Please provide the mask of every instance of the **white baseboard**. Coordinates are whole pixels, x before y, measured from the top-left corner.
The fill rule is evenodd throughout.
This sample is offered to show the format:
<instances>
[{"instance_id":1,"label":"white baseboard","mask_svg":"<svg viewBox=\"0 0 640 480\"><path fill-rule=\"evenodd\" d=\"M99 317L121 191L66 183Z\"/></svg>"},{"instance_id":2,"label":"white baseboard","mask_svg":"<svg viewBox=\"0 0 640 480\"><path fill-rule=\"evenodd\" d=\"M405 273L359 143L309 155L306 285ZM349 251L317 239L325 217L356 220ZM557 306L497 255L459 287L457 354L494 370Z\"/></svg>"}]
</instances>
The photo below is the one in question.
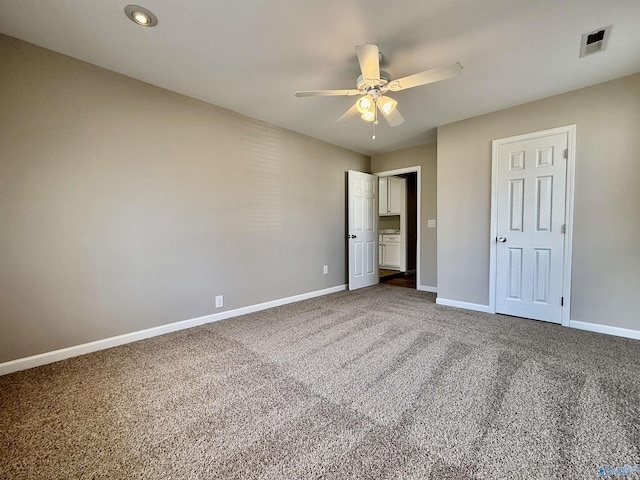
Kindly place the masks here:
<instances>
[{"instance_id":1,"label":"white baseboard","mask_svg":"<svg viewBox=\"0 0 640 480\"><path fill-rule=\"evenodd\" d=\"M488 305L477 304L459 301L451 300L438 297L436 300L436 304L453 307L482 312L487 313L491 313Z\"/></svg>"},{"instance_id":2,"label":"white baseboard","mask_svg":"<svg viewBox=\"0 0 640 480\"><path fill-rule=\"evenodd\" d=\"M417 288L417 290L422 291L434 293L437 293L437 287L428 286L424 285L418 285Z\"/></svg>"},{"instance_id":3,"label":"white baseboard","mask_svg":"<svg viewBox=\"0 0 640 480\"><path fill-rule=\"evenodd\" d=\"M594 332L629 338L632 339L640 340L640 330L635 330L599 324L570 320L569 327Z\"/></svg>"},{"instance_id":4,"label":"white baseboard","mask_svg":"<svg viewBox=\"0 0 640 480\"><path fill-rule=\"evenodd\" d=\"M81 355L177 331L263 310L345 290L347 285L337 286L284 298L249 306L172 323L134 332L116 336L62 349L5 362L0 364L0 376Z\"/></svg>"},{"instance_id":5,"label":"white baseboard","mask_svg":"<svg viewBox=\"0 0 640 480\"><path fill-rule=\"evenodd\" d=\"M569 327L593 332L640 340L640 330L629 329L605 325L578 321L574 320L569 320ZM436 300L436 304L447 306L460 308L487 313L495 313L490 310L489 305L484 305L458 301L445 299L437 297Z\"/></svg>"}]
</instances>

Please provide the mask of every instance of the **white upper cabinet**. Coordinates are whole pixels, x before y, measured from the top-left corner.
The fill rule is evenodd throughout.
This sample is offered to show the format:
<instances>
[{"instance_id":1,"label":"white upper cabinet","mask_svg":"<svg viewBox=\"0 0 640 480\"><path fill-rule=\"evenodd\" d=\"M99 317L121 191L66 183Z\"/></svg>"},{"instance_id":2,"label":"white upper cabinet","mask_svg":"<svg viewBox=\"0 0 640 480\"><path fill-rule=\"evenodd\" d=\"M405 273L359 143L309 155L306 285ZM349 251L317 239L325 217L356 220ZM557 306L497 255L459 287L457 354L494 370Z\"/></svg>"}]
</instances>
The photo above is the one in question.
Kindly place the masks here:
<instances>
[{"instance_id":1,"label":"white upper cabinet","mask_svg":"<svg viewBox=\"0 0 640 480\"><path fill-rule=\"evenodd\" d=\"M379 178L379 215L386 215L388 212L388 177Z\"/></svg>"},{"instance_id":2,"label":"white upper cabinet","mask_svg":"<svg viewBox=\"0 0 640 480\"><path fill-rule=\"evenodd\" d=\"M405 200L405 189L404 187L406 180L402 178L393 177L389 177L388 182L388 213L400 215L402 209L402 205Z\"/></svg>"},{"instance_id":3,"label":"white upper cabinet","mask_svg":"<svg viewBox=\"0 0 640 480\"><path fill-rule=\"evenodd\" d=\"M404 178L394 177L383 177L379 179L379 215L400 215L406 200L406 181Z\"/></svg>"}]
</instances>

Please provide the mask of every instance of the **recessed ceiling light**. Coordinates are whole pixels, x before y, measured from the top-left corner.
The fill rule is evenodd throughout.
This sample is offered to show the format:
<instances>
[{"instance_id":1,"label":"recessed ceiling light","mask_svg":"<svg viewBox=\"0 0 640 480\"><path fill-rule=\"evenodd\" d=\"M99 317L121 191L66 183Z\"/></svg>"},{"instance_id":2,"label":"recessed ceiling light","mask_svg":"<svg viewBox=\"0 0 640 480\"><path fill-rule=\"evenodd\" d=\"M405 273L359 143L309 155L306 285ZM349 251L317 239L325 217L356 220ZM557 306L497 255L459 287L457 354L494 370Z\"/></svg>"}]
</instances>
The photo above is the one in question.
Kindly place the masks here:
<instances>
[{"instance_id":1,"label":"recessed ceiling light","mask_svg":"<svg viewBox=\"0 0 640 480\"><path fill-rule=\"evenodd\" d=\"M145 8L140 6L134 5L127 5L124 9L126 16L135 23L141 26L152 27L158 24L157 18L152 12Z\"/></svg>"}]
</instances>

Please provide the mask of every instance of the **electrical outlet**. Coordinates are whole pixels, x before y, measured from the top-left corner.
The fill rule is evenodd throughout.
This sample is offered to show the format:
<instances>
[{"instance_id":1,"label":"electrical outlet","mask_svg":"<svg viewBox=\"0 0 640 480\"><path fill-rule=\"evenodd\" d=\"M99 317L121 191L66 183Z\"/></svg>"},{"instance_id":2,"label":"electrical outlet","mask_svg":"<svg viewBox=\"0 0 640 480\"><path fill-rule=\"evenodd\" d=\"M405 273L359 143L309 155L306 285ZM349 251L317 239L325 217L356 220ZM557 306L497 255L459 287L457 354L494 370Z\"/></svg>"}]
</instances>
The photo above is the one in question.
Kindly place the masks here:
<instances>
[{"instance_id":1,"label":"electrical outlet","mask_svg":"<svg viewBox=\"0 0 640 480\"><path fill-rule=\"evenodd\" d=\"M223 295L219 295L215 297L215 308L219 308L223 307Z\"/></svg>"},{"instance_id":2,"label":"electrical outlet","mask_svg":"<svg viewBox=\"0 0 640 480\"><path fill-rule=\"evenodd\" d=\"M429 228L435 228L436 226L436 220L434 219L428 219L427 226Z\"/></svg>"},{"instance_id":3,"label":"electrical outlet","mask_svg":"<svg viewBox=\"0 0 640 480\"><path fill-rule=\"evenodd\" d=\"M328 274L328 265L324 265L323 268L323 274Z\"/></svg>"}]
</instances>

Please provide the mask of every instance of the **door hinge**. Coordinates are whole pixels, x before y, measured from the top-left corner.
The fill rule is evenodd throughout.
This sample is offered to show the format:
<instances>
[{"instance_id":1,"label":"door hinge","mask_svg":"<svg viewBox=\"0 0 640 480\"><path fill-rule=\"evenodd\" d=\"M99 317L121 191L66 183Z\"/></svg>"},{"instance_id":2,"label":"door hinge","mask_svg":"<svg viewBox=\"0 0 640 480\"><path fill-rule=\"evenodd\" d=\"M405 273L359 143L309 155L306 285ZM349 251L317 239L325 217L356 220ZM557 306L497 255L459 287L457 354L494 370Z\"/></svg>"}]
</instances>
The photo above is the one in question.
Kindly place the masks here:
<instances>
[{"instance_id":1,"label":"door hinge","mask_svg":"<svg viewBox=\"0 0 640 480\"><path fill-rule=\"evenodd\" d=\"M561 227L561 233L564 234L566 233L566 224L562 224Z\"/></svg>"},{"instance_id":2,"label":"door hinge","mask_svg":"<svg viewBox=\"0 0 640 480\"><path fill-rule=\"evenodd\" d=\"M565 149L564 152L564 159L568 159L568 149Z\"/></svg>"},{"instance_id":3,"label":"door hinge","mask_svg":"<svg viewBox=\"0 0 640 480\"><path fill-rule=\"evenodd\" d=\"M565 305L564 304L564 297L561 297L561 306Z\"/></svg>"}]
</instances>

